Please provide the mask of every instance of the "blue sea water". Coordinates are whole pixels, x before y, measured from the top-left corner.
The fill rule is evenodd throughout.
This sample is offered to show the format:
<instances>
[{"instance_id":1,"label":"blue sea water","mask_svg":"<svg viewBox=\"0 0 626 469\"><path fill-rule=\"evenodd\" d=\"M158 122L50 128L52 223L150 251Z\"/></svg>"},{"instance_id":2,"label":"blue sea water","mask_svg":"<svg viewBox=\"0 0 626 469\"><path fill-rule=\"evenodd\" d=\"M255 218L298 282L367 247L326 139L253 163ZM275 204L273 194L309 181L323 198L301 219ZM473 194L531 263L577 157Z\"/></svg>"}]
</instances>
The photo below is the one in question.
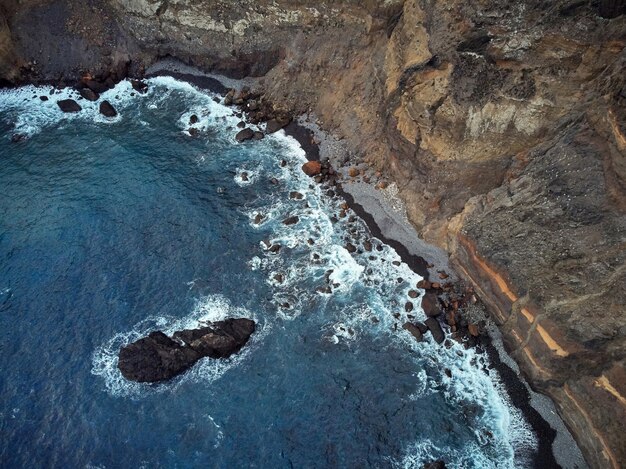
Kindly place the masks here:
<instances>
[{"instance_id":1,"label":"blue sea water","mask_svg":"<svg viewBox=\"0 0 626 469\"><path fill-rule=\"evenodd\" d=\"M426 461L442 458L453 468L527 467L537 441L518 410L510 406L496 372L487 368L487 358L454 342L449 348L435 344L430 336L419 344L402 327L407 292L419 279L391 248L373 238L378 251L350 254L344 247L348 239L357 245L371 236L363 222L347 217L334 221L340 201L331 199L300 170L306 155L296 142L281 131L257 142L235 143L237 117L205 92L170 77L149 79L149 93L135 96L127 81L104 94L120 113L113 121L98 115L97 104L80 101L84 111L71 115L60 113L55 100L74 94L67 90L41 101L51 88L28 87L0 92L0 466L4 467L163 467L268 468L291 467L420 467ZM227 317L252 317L258 330L242 353L225 361L204 359L183 375L159 385L129 383L117 371L118 348L156 329L168 332ZM190 115L200 116L198 138L186 133ZM296 225L286 226L281 221L292 214L300 218ZM11 143L15 131L29 135L25 141ZM270 252L265 241L283 246L277 254ZM302 200L289 199L290 190L305 194ZM258 225L253 222L259 212L266 218ZM424 319L418 300L414 314ZM329 283L333 293L317 292Z\"/></svg>"}]
</instances>

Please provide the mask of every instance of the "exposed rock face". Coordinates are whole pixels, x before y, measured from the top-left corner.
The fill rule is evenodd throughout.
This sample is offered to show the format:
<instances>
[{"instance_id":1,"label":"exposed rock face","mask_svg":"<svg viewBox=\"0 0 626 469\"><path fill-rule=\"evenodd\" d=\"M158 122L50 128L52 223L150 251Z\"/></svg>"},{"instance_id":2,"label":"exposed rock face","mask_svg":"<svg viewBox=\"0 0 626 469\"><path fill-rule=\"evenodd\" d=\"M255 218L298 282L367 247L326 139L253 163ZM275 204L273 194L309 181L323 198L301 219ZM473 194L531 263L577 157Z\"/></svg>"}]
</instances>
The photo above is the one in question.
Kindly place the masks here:
<instances>
[{"instance_id":1,"label":"exposed rock face","mask_svg":"<svg viewBox=\"0 0 626 469\"><path fill-rule=\"evenodd\" d=\"M219 358L227 358L238 351L245 345L255 329L255 324L252 320L240 318L215 322L211 326L198 329L178 331L174 335L172 339L160 331L151 332L148 336L126 346L120 350L118 366L123 376L127 379L140 382L155 382L169 379L181 373L190 367L202 357Z\"/></svg>"},{"instance_id":2,"label":"exposed rock face","mask_svg":"<svg viewBox=\"0 0 626 469\"><path fill-rule=\"evenodd\" d=\"M533 385L553 397L593 468L620 467L626 463L621 426L626 419L626 299L625 259L626 245L626 23L623 0L540 2L387 0L292 1L246 0L242 2L115 0L49 2L5 0L0 8L0 81L73 80L87 72L101 81L130 72L136 74L159 57L171 55L200 67L237 76L263 76L263 90L278 111L315 113L323 127L343 138L355 166L371 165L397 183L412 222L425 239L449 249L460 273L471 282L502 328L505 339Z\"/></svg>"}]
</instances>

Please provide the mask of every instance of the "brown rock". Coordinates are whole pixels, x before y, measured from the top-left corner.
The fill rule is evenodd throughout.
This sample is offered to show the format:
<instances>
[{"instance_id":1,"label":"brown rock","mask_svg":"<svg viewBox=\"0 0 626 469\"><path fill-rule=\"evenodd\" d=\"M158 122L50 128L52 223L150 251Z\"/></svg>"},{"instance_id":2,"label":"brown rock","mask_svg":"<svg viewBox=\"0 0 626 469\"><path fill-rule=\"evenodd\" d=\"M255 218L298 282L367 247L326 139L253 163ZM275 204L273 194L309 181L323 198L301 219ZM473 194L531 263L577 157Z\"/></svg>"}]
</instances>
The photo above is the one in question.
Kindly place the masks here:
<instances>
[{"instance_id":1,"label":"brown rock","mask_svg":"<svg viewBox=\"0 0 626 469\"><path fill-rule=\"evenodd\" d=\"M423 340L423 335L420 329L415 325L409 322L405 322L402 327L406 330L410 332L417 341L420 342Z\"/></svg>"},{"instance_id":2,"label":"brown rock","mask_svg":"<svg viewBox=\"0 0 626 469\"><path fill-rule=\"evenodd\" d=\"M408 295L411 298L416 298L420 295L419 294L416 290L411 290L413 289L409 290Z\"/></svg>"},{"instance_id":3,"label":"brown rock","mask_svg":"<svg viewBox=\"0 0 626 469\"><path fill-rule=\"evenodd\" d=\"M321 168L321 163L318 161L310 161L304 164L303 163L302 169L304 173L311 177L320 174L322 167Z\"/></svg>"},{"instance_id":4,"label":"brown rock","mask_svg":"<svg viewBox=\"0 0 626 469\"><path fill-rule=\"evenodd\" d=\"M422 299L422 305L421 303L422 308L427 316L431 317L435 317L441 315L441 310L438 298L436 294L432 292L427 292Z\"/></svg>"},{"instance_id":5,"label":"brown rock","mask_svg":"<svg viewBox=\"0 0 626 469\"><path fill-rule=\"evenodd\" d=\"M88 88L83 88L79 90L79 94L85 99L89 101L97 101L99 98L99 94Z\"/></svg>"},{"instance_id":6,"label":"brown rock","mask_svg":"<svg viewBox=\"0 0 626 469\"><path fill-rule=\"evenodd\" d=\"M75 101L72 99L67 99L58 101L57 100L57 104L62 111L66 113L71 113L78 112L82 110L81 106Z\"/></svg>"},{"instance_id":7,"label":"brown rock","mask_svg":"<svg viewBox=\"0 0 626 469\"><path fill-rule=\"evenodd\" d=\"M105 100L100 103L99 108L99 112L106 117L112 118L113 117L117 116L117 113L114 107L106 100Z\"/></svg>"},{"instance_id":8,"label":"brown rock","mask_svg":"<svg viewBox=\"0 0 626 469\"><path fill-rule=\"evenodd\" d=\"M237 133L235 137L238 143L239 142L243 142L252 139L254 136L254 132L253 130L249 128L245 128Z\"/></svg>"},{"instance_id":9,"label":"brown rock","mask_svg":"<svg viewBox=\"0 0 626 469\"><path fill-rule=\"evenodd\" d=\"M477 337L480 335L480 331L478 326L476 324L470 323L468 326L468 330L471 336Z\"/></svg>"}]
</instances>

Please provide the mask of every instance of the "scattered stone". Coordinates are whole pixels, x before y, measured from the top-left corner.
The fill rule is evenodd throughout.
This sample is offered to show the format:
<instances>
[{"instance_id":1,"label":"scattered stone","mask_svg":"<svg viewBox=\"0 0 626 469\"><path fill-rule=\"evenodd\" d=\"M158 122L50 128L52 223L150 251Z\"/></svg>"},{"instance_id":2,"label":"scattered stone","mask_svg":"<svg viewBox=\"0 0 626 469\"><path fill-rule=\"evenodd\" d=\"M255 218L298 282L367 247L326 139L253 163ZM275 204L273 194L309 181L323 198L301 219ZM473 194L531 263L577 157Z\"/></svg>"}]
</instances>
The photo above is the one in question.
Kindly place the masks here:
<instances>
[{"instance_id":1,"label":"scattered stone","mask_svg":"<svg viewBox=\"0 0 626 469\"><path fill-rule=\"evenodd\" d=\"M445 337L442 329L438 321L434 317L430 317L426 319L425 323L428 328L433 336L434 340L438 343L442 343Z\"/></svg>"},{"instance_id":2,"label":"scattered stone","mask_svg":"<svg viewBox=\"0 0 626 469\"><path fill-rule=\"evenodd\" d=\"M281 167L283 167L287 166L287 161L283 159L282 161L281 159L280 166Z\"/></svg>"},{"instance_id":3,"label":"scattered stone","mask_svg":"<svg viewBox=\"0 0 626 469\"><path fill-rule=\"evenodd\" d=\"M190 136L195 137L199 136L199 130L196 128L191 127L191 128L188 129L188 132Z\"/></svg>"},{"instance_id":4,"label":"scattered stone","mask_svg":"<svg viewBox=\"0 0 626 469\"><path fill-rule=\"evenodd\" d=\"M415 325L410 322L406 322L402 327L413 335L415 339L419 342L423 341L423 335L420 329Z\"/></svg>"},{"instance_id":5,"label":"scattered stone","mask_svg":"<svg viewBox=\"0 0 626 469\"><path fill-rule=\"evenodd\" d=\"M241 121L237 123L237 127L240 128L244 128L246 125L247 124L243 121Z\"/></svg>"},{"instance_id":6,"label":"scattered stone","mask_svg":"<svg viewBox=\"0 0 626 469\"><path fill-rule=\"evenodd\" d=\"M276 254L280 251L281 245L277 244L274 244L269 247L269 251L275 254Z\"/></svg>"},{"instance_id":7,"label":"scattered stone","mask_svg":"<svg viewBox=\"0 0 626 469\"><path fill-rule=\"evenodd\" d=\"M260 140L264 138L264 136L263 132L259 131L254 131L253 138L253 140Z\"/></svg>"},{"instance_id":8,"label":"scattered stone","mask_svg":"<svg viewBox=\"0 0 626 469\"><path fill-rule=\"evenodd\" d=\"M258 212L254 219L254 224L260 224L265 218L265 216L259 213Z\"/></svg>"},{"instance_id":9,"label":"scattered stone","mask_svg":"<svg viewBox=\"0 0 626 469\"><path fill-rule=\"evenodd\" d=\"M350 253L354 253L358 250L357 249L352 243L348 242L345 247Z\"/></svg>"},{"instance_id":10,"label":"scattered stone","mask_svg":"<svg viewBox=\"0 0 626 469\"><path fill-rule=\"evenodd\" d=\"M446 368L445 367L444 371L446 375L447 376L449 377L447 378L452 378L452 373L450 369Z\"/></svg>"},{"instance_id":11,"label":"scattered stone","mask_svg":"<svg viewBox=\"0 0 626 469\"><path fill-rule=\"evenodd\" d=\"M274 185L275 185L279 184L279 180L277 178L273 177L270 179L270 183Z\"/></svg>"},{"instance_id":12,"label":"scattered stone","mask_svg":"<svg viewBox=\"0 0 626 469\"><path fill-rule=\"evenodd\" d=\"M296 191L292 191L289 193L289 197L292 199L300 200L304 197L302 193Z\"/></svg>"},{"instance_id":13,"label":"scattered stone","mask_svg":"<svg viewBox=\"0 0 626 469\"><path fill-rule=\"evenodd\" d=\"M247 172L242 172L240 176L240 177L243 182L247 182L249 181L249 177Z\"/></svg>"},{"instance_id":14,"label":"scattered stone","mask_svg":"<svg viewBox=\"0 0 626 469\"><path fill-rule=\"evenodd\" d=\"M79 90L79 94L85 99L89 101L97 101L99 98L99 94L88 88L83 88Z\"/></svg>"},{"instance_id":15,"label":"scattered stone","mask_svg":"<svg viewBox=\"0 0 626 469\"><path fill-rule=\"evenodd\" d=\"M110 117L111 118L117 116L117 113L114 107L106 100L105 100L100 103L99 108L99 112L106 117Z\"/></svg>"},{"instance_id":16,"label":"scattered stone","mask_svg":"<svg viewBox=\"0 0 626 469\"><path fill-rule=\"evenodd\" d=\"M285 219L284 219L282 223L286 225L291 225L295 224L299 222L299 217L297 216L291 216Z\"/></svg>"},{"instance_id":17,"label":"scattered stone","mask_svg":"<svg viewBox=\"0 0 626 469\"><path fill-rule=\"evenodd\" d=\"M392 261L392 264L395 266L400 266L401 264L401 262L399 261Z\"/></svg>"},{"instance_id":18,"label":"scattered stone","mask_svg":"<svg viewBox=\"0 0 626 469\"><path fill-rule=\"evenodd\" d=\"M441 289L441 284L438 282L432 282L431 284L431 288L436 290Z\"/></svg>"},{"instance_id":19,"label":"scattered stone","mask_svg":"<svg viewBox=\"0 0 626 469\"><path fill-rule=\"evenodd\" d=\"M282 284L284 280L284 278L283 274L279 273L276 273L273 278L277 283L281 283Z\"/></svg>"},{"instance_id":20,"label":"scattered stone","mask_svg":"<svg viewBox=\"0 0 626 469\"><path fill-rule=\"evenodd\" d=\"M140 93L146 93L148 90L148 85L144 82L140 80L131 80L131 85L134 90Z\"/></svg>"},{"instance_id":21,"label":"scattered stone","mask_svg":"<svg viewBox=\"0 0 626 469\"><path fill-rule=\"evenodd\" d=\"M196 114L192 114L190 117L189 122L190 125L193 125L199 122L199 119L197 115Z\"/></svg>"},{"instance_id":22,"label":"scattered stone","mask_svg":"<svg viewBox=\"0 0 626 469\"><path fill-rule=\"evenodd\" d=\"M409 289L408 296L411 298L415 298L419 297L419 293L415 290L411 289L410 291Z\"/></svg>"},{"instance_id":23,"label":"scattered stone","mask_svg":"<svg viewBox=\"0 0 626 469\"><path fill-rule=\"evenodd\" d=\"M17 133L12 135L11 140L12 143L16 143L27 139L25 134Z\"/></svg>"},{"instance_id":24,"label":"scattered stone","mask_svg":"<svg viewBox=\"0 0 626 469\"><path fill-rule=\"evenodd\" d=\"M442 271L440 271L439 274L439 278L442 279L446 279L450 276L449 275Z\"/></svg>"},{"instance_id":25,"label":"scattered stone","mask_svg":"<svg viewBox=\"0 0 626 469\"><path fill-rule=\"evenodd\" d=\"M82 110L81 106L75 101L72 99L67 99L63 100L57 101L57 104L59 107L63 112L68 113L78 112Z\"/></svg>"},{"instance_id":26,"label":"scattered stone","mask_svg":"<svg viewBox=\"0 0 626 469\"><path fill-rule=\"evenodd\" d=\"M235 137L238 143L239 141L239 143L252 139L254 136L254 132L253 130L249 128L245 128L237 133Z\"/></svg>"},{"instance_id":27,"label":"scattered stone","mask_svg":"<svg viewBox=\"0 0 626 469\"><path fill-rule=\"evenodd\" d=\"M44 101L48 101L49 98L47 96L43 95L41 97L40 95L40 100L46 102Z\"/></svg>"},{"instance_id":28,"label":"scattered stone","mask_svg":"<svg viewBox=\"0 0 626 469\"><path fill-rule=\"evenodd\" d=\"M353 167L351 167L348 172L349 176L354 178L355 177L359 175L359 171L357 168Z\"/></svg>"},{"instance_id":29,"label":"scattered stone","mask_svg":"<svg viewBox=\"0 0 626 469\"><path fill-rule=\"evenodd\" d=\"M413 311L414 306L412 302L409 301L405 303L405 310L407 313Z\"/></svg>"},{"instance_id":30,"label":"scattered stone","mask_svg":"<svg viewBox=\"0 0 626 469\"><path fill-rule=\"evenodd\" d=\"M121 348L119 353L118 368L126 379L139 382L156 382L169 379L185 371L201 358L208 357L216 359L227 358L236 353L246 344L255 330L256 325L254 321L244 318L232 318L221 321L217 321L206 327L175 332L172 339L160 331L151 332L148 336Z\"/></svg>"},{"instance_id":31,"label":"scattered stone","mask_svg":"<svg viewBox=\"0 0 626 469\"><path fill-rule=\"evenodd\" d=\"M302 165L302 171L307 175L311 177L318 175L321 171L321 163L318 161L310 161Z\"/></svg>"},{"instance_id":32,"label":"scattered stone","mask_svg":"<svg viewBox=\"0 0 626 469\"><path fill-rule=\"evenodd\" d=\"M367 240L366 239L363 243L363 249L364 247L365 251L370 252L372 251L372 245L371 241Z\"/></svg>"}]
</instances>

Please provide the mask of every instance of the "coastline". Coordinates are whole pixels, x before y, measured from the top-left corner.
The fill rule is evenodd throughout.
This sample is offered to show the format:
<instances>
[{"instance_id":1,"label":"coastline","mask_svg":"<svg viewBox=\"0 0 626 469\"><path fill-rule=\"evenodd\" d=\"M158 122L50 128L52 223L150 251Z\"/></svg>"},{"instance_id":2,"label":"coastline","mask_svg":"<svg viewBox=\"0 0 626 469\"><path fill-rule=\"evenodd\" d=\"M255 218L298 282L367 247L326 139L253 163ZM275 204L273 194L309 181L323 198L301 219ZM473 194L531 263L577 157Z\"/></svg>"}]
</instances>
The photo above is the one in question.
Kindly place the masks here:
<instances>
[{"instance_id":1,"label":"coastline","mask_svg":"<svg viewBox=\"0 0 626 469\"><path fill-rule=\"evenodd\" d=\"M373 235L394 248L409 267L427 280L435 276L438 271L446 271L451 282L457 284L459 277L448 262L448 253L421 240L402 212L404 208L401 201L390 194L385 195L371 183L352 181L342 160L343 144L319 127L312 116L298 116L284 128L285 133L297 140L305 152L308 161L326 161L335 169L343 180L332 188L366 224ZM499 329L489 320L487 331L480 336L480 344L485 350L493 367L497 370L510 402L522 413L536 433L538 444L533 460L533 468L538 469L561 468L566 469L583 469L588 468L577 443L556 410L554 403L548 396L533 391L514 360L505 350ZM194 67L169 59L155 64L146 71L146 78L163 75L186 81L200 88L214 93L225 94L227 89L259 86L259 79L234 79L215 74L206 74Z\"/></svg>"},{"instance_id":2,"label":"coastline","mask_svg":"<svg viewBox=\"0 0 626 469\"><path fill-rule=\"evenodd\" d=\"M394 248L406 264L426 279L434 277L437 271L443 270L450 275L450 281L457 282L458 277L448 262L447 253L422 241L405 217L380 190L370 183L350 181L347 175L347 168L341 165L338 152L333 152L335 141L308 118L301 118L284 128L286 133L298 140L310 160L327 160L342 175L344 184L340 184L334 188L335 192L345 199L351 209L364 220L372 234ZM537 434L539 443L534 467L541 468L555 467L582 468L587 466L573 438L556 412L553 402L546 396L533 392L521 375L516 363L506 352L498 335L499 331L493 326L488 335L483 335L481 344L486 350L492 364L498 371L511 401L526 417ZM191 67L172 69L167 65L148 69L144 78L164 75L188 82L199 88L223 95L231 87L254 86L259 80L236 80L200 72ZM571 451L574 444L577 451Z\"/></svg>"},{"instance_id":3,"label":"coastline","mask_svg":"<svg viewBox=\"0 0 626 469\"><path fill-rule=\"evenodd\" d=\"M434 277L436 272L445 271L453 283L459 283L459 277L448 262L448 255L444 251L421 240L403 212L403 204L391 194L385 194L372 183L351 181L347 169L341 162L342 144L320 128L310 116L299 116L284 128L285 133L297 140L305 152L308 161L326 161L341 175L343 183L339 182L332 188L366 224L372 235L394 248L409 267L427 280ZM527 419L538 439L537 449L533 459L533 468L544 469L561 467L565 469L583 469L588 467L574 438L557 412L554 404L549 397L535 392L521 374L519 366L505 350L498 327L490 321L487 331L480 336L480 344L489 358L492 367L497 370L509 400ZM187 81L203 89L222 94L229 88L253 87L259 83L256 79L237 80L213 74L205 74L194 68L171 60L165 63L158 63L147 71L147 76L165 75ZM222 85L216 87L216 81Z\"/></svg>"}]
</instances>

